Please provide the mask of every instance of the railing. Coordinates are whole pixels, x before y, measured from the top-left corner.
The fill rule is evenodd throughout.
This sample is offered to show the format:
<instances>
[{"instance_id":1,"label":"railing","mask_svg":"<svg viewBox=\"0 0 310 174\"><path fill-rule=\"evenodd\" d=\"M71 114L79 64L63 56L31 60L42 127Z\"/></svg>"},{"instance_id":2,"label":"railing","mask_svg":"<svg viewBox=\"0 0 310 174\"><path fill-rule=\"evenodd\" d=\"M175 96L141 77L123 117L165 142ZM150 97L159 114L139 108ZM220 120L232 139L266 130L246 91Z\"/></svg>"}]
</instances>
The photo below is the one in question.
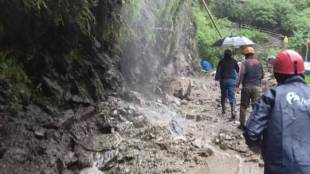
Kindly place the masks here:
<instances>
[{"instance_id":1,"label":"railing","mask_svg":"<svg viewBox=\"0 0 310 174\"><path fill-rule=\"evenodd\" d=\"M261 32L263 32L271 35L275 37L277 37L283 39L285 36L284 35L279 33L275 33L274 31L262 28L261 28L254 26L246 24L241 24L239 25L241 29L242 28L254 30Z\"/></svg>"}]
</instances>

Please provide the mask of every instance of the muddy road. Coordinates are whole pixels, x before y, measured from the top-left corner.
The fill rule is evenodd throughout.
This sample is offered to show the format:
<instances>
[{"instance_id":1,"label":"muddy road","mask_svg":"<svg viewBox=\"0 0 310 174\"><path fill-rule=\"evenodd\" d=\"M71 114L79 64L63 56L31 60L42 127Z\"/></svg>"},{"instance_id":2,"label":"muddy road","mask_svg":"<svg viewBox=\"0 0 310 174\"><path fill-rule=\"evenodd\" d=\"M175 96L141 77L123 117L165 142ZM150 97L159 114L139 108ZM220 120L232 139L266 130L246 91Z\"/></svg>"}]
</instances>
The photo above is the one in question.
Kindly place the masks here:
<instances>
[{"instance_id":1,"label":"muddy road","mask_svg":"<svg viewBox=\"0 0 310 174\"><path fill-rule=\"evenodd\" d=\"M120 94L109 95L106 100L96 106L82 107L76 110L68 109L61 116L48 120L43 118L41 109L34 106L27 108L26 115L30 118L43 120L38 125L31 122L22 122L18 119L14 119L8 115L3 115L0 121L0 174L16 174L20 173L31 174L144 174L160 174L164 173L183 174L258 174L263 173L263 164L259 156L250 152L244 142L241 131L237 129L238 121L229 121L230 114L222 115L219 102L220 96L219 87L213 86L211 76L207 74L200 74L200 76L177 78L167 83L168 88L157 89L158 95L150 97L134 91L125 91Z\"/></svg>"},{"instance_id":2,"label":"muddy road","mask_svg":"<svg viewBox=\"0 0 310 174\"><path fill-rule=\"evenodd\" d=\"M133 112L145 119L148 126L141 129L135 129L140 131L140 134L134 136L130 133L126 135L129 151L134 150L135 157L125 163L117 164L117 167L105 172L110 173L175 173L198 174L259 174L263 173L263 163L259 155L251 153L245 144L241 130L237 129L238 121L231 121L229 112L225 115L221 114L219 87L212 85L212 77L208 74L200 74L199 76L176 79L181 82L176 86L177 90L188 91L188 80L191 87L190 94L183 99L178 95L174 96L165 94L153 101L149 101L136 94L136 99L134 103L126 103L135 110ZM236 98L240 101L240 95Z\"/></svg>"}]
</instances>

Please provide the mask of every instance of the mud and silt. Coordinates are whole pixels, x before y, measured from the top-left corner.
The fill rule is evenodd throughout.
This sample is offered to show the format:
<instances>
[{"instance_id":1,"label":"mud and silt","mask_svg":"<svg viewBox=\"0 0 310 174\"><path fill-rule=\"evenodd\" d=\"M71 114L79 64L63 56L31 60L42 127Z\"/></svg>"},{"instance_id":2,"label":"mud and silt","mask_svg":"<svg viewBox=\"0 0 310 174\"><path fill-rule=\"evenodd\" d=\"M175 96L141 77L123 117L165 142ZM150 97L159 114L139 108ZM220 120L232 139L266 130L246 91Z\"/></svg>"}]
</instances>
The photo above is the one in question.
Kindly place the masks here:
<instances>
[{"instance_id":1,"label":"mud and silt","mask_svg":"<svg viewBox=\"0 0 310 174\"><path fill-rule=\"evenodd\" d=\"M204 75L199 77L185 79L191 81L190 94L182 99L162 92L161 96L151 100L136 92L129 92L130 95L125 94L121 97L117 96L109 96L106 101L94 106L81 107L75 110L70 109L63 112L61 116L56 117L48 116L42 119L44 112L34 105L28 108L16 118L6 114L1 115L0 124L0 173L7 174L23 173L42 174L65 173L63 174L79 173L83 174L90 173L191 173L253 174L262 173L263 165L259 156L250 152L244 142L241 131L237 129L238 122L229 120L229 115L220 115L219 89L211 84L211 77ZM29 119L21 119L21 117L29 117Z\"/></svg>"}]
</instances>

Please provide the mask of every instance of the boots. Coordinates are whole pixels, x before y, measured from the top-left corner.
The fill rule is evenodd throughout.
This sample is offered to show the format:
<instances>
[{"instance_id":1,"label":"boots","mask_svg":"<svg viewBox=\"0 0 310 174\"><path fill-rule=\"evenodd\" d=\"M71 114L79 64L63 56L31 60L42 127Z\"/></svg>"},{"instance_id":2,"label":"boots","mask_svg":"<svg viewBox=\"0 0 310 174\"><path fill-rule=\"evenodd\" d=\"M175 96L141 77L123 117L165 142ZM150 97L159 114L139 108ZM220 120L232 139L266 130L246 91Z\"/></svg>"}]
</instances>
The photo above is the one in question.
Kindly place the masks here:
<instances>
[{"instance_id":1,"label":"boots","mask_svg":"<svg viewBox=\"0 0 310 174\"><path fill-rule=\"evenodd\" d=\"M244 127L245 126L246 116L247 108L246 107L241 105L240 108L240 115L239 119L241 127Z\"/></svg>"},{"instance_id":2,"label":"boots","mask_svg":"<svg viewBox=\"0 0 310 174\"><path fill-rule=\"evenodd\" d=\"M225 114L226 112L225 100L223 101L221 101L222 110L222 114Z\"/></svg>"},{"instance_id":3,"label":"boots","mask_svg":"<svg viewBox=\"0 0 310 174\"><path fill-rule=\"evenodd\" d=\"M221 102L222 110L222 114L225 114L226 112L226 108L225 103L226 105L226 99L225 95L221 95Z\"/></svg>"},{"instance_id":4,"label":"boots","mask_svg":"<svg viewBox=\"0 0 310 174\"><path fill-rule=\"evenodd\" d=\"M231 120L234 120L236 117L236 102L232 102L230 103L231 109Z\"/></svg>"}]
</instances>

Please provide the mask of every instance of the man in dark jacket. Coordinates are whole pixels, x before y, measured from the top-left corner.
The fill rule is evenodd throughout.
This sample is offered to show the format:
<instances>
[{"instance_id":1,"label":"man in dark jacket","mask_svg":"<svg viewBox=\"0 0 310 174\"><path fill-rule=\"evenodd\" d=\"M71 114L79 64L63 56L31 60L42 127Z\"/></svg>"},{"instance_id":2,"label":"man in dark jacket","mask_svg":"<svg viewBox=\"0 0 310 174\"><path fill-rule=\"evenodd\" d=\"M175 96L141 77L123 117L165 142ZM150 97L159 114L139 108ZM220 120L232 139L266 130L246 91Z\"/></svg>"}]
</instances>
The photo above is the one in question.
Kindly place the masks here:
<instances>
[{"instance_id":1,"label":"man in dark jacket","mask_svg":"<svg viewBox=\"0 0 310 174\"><path fill-rule=\"evenodd\" d=\"M256 149L260 147L262 151L262 154L265 164L264 174L310 174L310 89L304 81L304 63L302 57L296 52L292 50L284 50L278 54L274 62L274 74L279 86L267 91L256 104L247 122L244 134L247 145L252 149Z\"/></svg>"},{"instance_id":2,"label":"man in dark jacket","mask_svg":"<svg viewBox=\"0 0 310 174\"><path fill-rule=\"evenodd\" d=\"M262 65L258 60L254 58L255 51L254 48L250 47L246 47L243 51L244 56L245 54L245 59L241 64L240 77L237 86L238 89L240 84L242 84L241 96L240 109L240 114L239 118L240 124L239 129L243 129L245 124L247 108L248 108L251 102L252 106L261 96L261 81L263 78L264 74Z\"/></svg>"},{"instance_id":3,"label":"man in dark jacket","mask_svg":"<svg viewBox=\"0 0 310 174\"><path fill-rule=\"evenodd\" d=\"M231 109L231 118L235 120L236 114L236 101L235 92L237 81L239 69L237 62L232 56L232 51L228 49L224 51L224 57L219 63L217 67L215 78L216 81L220 81L221 95L221 99L222 113L225 114L226 110L225 106L226 100L226 98L228 98L230 103Z\"/></svg>"}]
</instances>

